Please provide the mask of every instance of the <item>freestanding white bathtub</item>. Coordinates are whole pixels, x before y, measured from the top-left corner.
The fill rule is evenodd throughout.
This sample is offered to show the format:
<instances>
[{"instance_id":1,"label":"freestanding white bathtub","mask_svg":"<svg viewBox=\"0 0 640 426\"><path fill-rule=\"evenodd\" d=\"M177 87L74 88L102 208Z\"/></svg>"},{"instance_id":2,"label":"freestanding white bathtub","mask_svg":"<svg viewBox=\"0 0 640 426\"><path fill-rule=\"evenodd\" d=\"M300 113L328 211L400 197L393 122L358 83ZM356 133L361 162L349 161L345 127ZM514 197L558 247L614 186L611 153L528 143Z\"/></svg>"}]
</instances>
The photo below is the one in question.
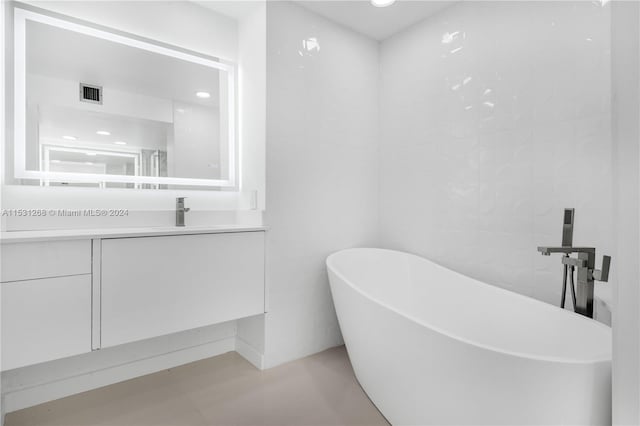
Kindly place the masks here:
<instances>
[{"instance_id":1,"label":"freestanding white bathtub","mask_svg":"<svg viewBox=\"0 0 640 426\"><path fill-rule=\"evenodd\" d=\"M329 256L327 265L335 307L350 359L359 382L370 398L393 425L611 425L611 333L608 327L590 319L536 300L480 282L413 255L382 249L348 249Z\"/></svg>"}]
</instances>

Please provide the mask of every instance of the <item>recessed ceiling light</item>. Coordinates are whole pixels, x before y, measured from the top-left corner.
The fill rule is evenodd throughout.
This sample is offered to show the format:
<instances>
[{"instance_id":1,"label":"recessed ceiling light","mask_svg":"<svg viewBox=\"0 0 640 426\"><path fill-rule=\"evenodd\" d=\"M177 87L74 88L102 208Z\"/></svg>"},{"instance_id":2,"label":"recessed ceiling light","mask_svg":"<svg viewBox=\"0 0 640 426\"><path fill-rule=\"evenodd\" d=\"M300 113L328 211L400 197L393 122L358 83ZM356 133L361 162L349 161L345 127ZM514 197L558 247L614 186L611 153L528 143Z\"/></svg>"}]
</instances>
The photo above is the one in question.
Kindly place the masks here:
<instances>
[{"instance_id":1,"label":"recessed ceiling light","mask_svg":"<svg viewBox=\"0 0 640 426\"><path fill-rule=\"evenodd\" d=\"M196 96L203 99L207 99L211 97L211 94L208 92L201 91L196 93Z\"/></svg>"},{"instance_id":2,"label":"recessed ceiling light","mask_svg":"<svg viewBox=\"0 0 640 426\"><path fill-rule=\"evenodd\" d=\"M62 136L63 139L73 141L77 140L77 137L68 135L64 135L66 136Z\"/></svg>"},{"instance_id":3,"label":"recessed ceiling light","mask_svg":"<svg viewBox=\"0 0 640 426\"><path fill-rule=\"evenodd\" d=\"M96 156L97 154L98 153L88 152L85 154L88 156Z\"/></svg>"},{"instance_id":4,"label":"recessed ceiling light","mask_svg":"<svg viewBox=\"0 0 640 426\"><path fill-rule=\"evenodd\" d=\"M112 134L108 131L102 130L98 130L96 133L96 134L104 136L108 136Z\"/></svg>"},{"instance_id":5,"label":"recessed ceiling light","mask_svg":"<svg viewBox=\"0 0 640 426\"><path fill-rule=\"evenodd\" d=\"M394 0L371 0L371 4L376 7L386 7L391 5L396 1Z\"/></svg>"},{"instance_id":6,"label":"recessed ceiling light","mask_svg":"<svg viewBox=\"0 0 640 426\"><path fill-rule=\"evenodd\" d=\"M90 162L86 162L84 164L88 165L92 165L95 163Z\"/></svg>"},{"instance_id":7,"label":"recessed ceiling light","mask_svg":"<svg viewBox=\"0 0 640 426\"><path fill-rule=\"evenodd\" d=\"M119 145L126 145L126 142L122 141L117 141L115 142L114 143L114 144Z\"/></svg>"}]
</instances>

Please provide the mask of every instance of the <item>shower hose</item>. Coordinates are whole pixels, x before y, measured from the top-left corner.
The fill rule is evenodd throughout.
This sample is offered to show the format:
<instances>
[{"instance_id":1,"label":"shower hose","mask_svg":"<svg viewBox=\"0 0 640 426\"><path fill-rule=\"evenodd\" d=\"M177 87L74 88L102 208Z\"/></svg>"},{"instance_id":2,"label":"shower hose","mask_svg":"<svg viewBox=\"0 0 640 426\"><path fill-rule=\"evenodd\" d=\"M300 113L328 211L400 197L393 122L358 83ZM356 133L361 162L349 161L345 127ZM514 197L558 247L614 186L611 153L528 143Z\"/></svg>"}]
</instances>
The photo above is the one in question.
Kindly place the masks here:
<instances>
[{"instance_id":1,"label":"shower hose","mask_svg":"<svg viewBox=\"0 0 640 426\"><path fill-rule=\"evenodd\" d=\"M561 306L564 310L565 305L567 282L567 278L569 275L571 292L574 312L576 305L576 299L574 279L574 270L575 270L574 266L564 265L563 284L561 300ZM569 257L567 254L565 257Z\"/></svg>"}]
</instances>

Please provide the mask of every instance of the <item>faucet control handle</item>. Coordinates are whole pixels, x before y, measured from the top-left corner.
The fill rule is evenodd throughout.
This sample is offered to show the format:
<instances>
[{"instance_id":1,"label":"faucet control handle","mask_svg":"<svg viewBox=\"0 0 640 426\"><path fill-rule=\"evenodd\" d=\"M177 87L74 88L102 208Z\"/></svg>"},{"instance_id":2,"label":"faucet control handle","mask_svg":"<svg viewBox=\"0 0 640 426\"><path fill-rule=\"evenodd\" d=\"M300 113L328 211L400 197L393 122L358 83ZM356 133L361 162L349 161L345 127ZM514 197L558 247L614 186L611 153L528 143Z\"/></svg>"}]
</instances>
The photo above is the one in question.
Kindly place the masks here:
<instances>
[{"instance_id":1,"label":"faucet control handle","mask_svg":"<svg viewBox=\"0 0 640 426\"><path fill-rule=\"evenodd\" d=\"M604 255L602 259L602 266L600 270L594 270L593 275L594 280L605 282L608 282L609 271L610 269L611 256Z\"/></svg>"},{"instance_id":2,"label":"faucet control handle","mask_svg":"<svg viewBox=\"0 0 640 426\"><path fill-rule=\"evenodd\" d=\"M583 259L574 258L567 255L562 257L562 264L575 267L577 268L580 267L586 267L587 265L587 261Z\"/></svg>"}]
</instances>

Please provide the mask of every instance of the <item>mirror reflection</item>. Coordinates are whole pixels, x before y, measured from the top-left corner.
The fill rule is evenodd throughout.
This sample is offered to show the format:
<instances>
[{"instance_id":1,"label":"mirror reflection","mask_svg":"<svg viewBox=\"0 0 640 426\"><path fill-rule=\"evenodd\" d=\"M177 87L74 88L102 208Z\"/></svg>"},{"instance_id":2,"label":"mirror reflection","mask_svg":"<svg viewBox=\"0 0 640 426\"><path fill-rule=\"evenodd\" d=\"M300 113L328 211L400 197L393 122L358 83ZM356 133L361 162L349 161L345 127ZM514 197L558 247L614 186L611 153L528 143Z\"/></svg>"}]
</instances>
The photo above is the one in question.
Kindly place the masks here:
<instances>
[{"instance_id":1,"label":"mirror reflection","mask_svg":"<svg viewBox=\"0 0 640 426\"><path fill-rule=\"evenodd\" d=\"M105 181L82 182L57 178L42 180L45 185L79 185L84 186L161 188L167 185L118 182L109 182L108 176L140 176L203 179L227 179L229 148L229 125L228 76L226 71L191 61L84 34L44 23L26 20L26 169L45 172L105 175Z\"/></svg>"}]
</instances>

